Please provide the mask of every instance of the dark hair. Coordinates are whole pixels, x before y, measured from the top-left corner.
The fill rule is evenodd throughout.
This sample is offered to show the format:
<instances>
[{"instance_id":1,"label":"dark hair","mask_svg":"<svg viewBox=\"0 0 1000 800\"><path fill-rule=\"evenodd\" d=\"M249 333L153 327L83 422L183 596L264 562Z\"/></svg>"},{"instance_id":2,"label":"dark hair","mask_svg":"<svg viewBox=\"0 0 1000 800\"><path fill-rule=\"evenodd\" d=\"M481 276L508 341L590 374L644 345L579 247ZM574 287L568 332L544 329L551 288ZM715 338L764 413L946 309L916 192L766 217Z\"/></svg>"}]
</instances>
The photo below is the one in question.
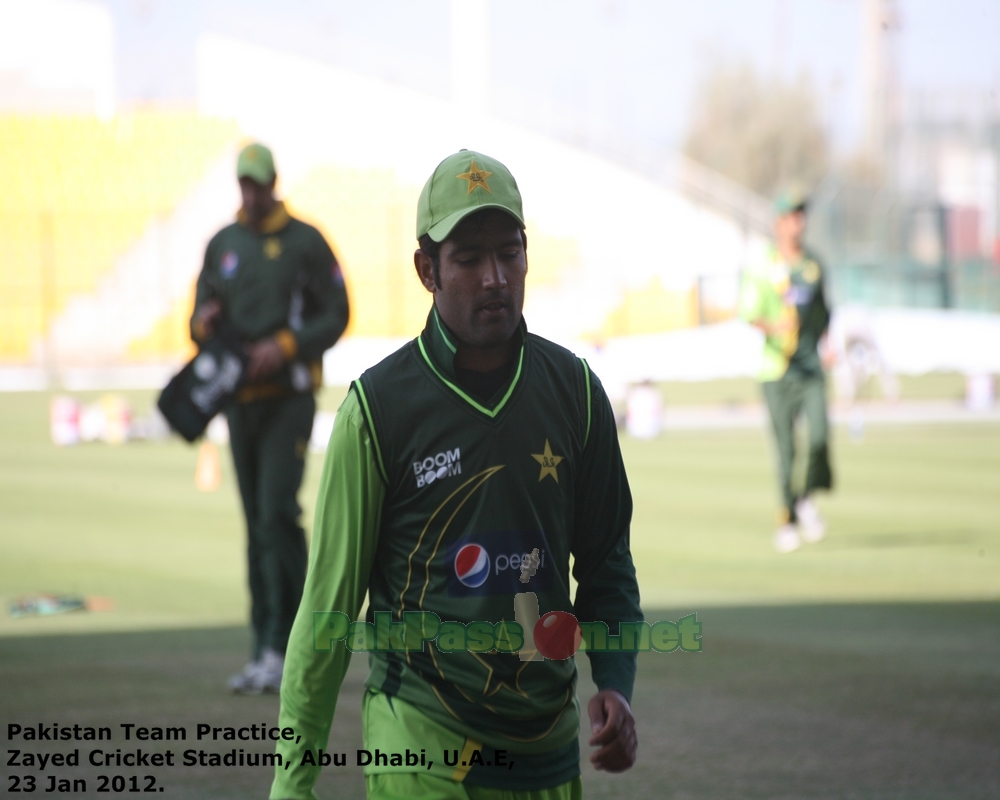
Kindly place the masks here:
<instances>
[{"instance_id":1,"label":"dark hair","mask_svg":"<svg viewBox=\"0 0 1000 800\"><path fill-rule=\"evenodd\" d=\"M443 242L436 242L427 234L423 234L418 240L420 250L431 259L436 288L441 288L440 271L440 252ZM527 240L526 231L522 228L520 232L525 252L527 251Z\"/></svg>"},{"instance_id":2,"label":"dark hair","mask_svg":"<svg viewBox=\"0 0 1000 800\"><path fill-rule=\"evenodd\" d=\"M441 243L435 241L427 234L423 234L418 240L420 250L431 259L436 288L441 288L440 273L440 255Z\"/></svg>"}]
</instances>

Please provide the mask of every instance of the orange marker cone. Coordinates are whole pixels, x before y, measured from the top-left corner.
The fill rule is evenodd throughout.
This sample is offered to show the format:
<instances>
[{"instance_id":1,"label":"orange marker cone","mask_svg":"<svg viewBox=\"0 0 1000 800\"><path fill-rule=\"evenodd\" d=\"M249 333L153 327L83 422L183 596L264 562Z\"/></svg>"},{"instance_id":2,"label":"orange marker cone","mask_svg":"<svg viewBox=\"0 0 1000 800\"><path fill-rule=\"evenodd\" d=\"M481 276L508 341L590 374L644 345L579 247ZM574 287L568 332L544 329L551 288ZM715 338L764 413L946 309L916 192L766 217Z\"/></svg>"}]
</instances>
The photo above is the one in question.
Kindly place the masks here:
<instances>
[{"instance_id":1,"label":"orange marker cone","mask_svg":"<svg viewBox=\"0 0 1000 800\"><path fill-rule=\"evenodd\" d=\"M204 439L199 448L195 476L195 483L198 490L205 492L214 491L218 489L221 483L221 466L218 448L213 442Z\"/></svg>"}]
</instances>

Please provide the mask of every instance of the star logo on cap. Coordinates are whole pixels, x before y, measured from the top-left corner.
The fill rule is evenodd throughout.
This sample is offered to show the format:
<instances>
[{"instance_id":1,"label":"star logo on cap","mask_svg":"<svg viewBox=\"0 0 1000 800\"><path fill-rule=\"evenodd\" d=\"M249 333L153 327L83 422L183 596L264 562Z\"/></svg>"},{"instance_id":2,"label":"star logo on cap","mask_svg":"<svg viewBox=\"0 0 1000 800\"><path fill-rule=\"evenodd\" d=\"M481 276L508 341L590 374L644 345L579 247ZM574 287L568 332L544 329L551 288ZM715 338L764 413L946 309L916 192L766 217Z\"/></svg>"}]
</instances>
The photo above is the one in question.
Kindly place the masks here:
<instances>
[{"instance_id":1,"label":"star logo on cap","mask_svg":"<svg viewBox=\"0 0 1000 800\"><path fill-rule=\"evenodd\" d=\"M531 457L541 465L539 480L540 483L545 477L550 476L558 483L557 467L565 457L553 455L548 439L546 439L542 454L531 454Z\"/></svg>"},{"instance_id":2,"label":"star logo on cap","mask_svg":"<svg viewBox=\"0 0 1000 800\"><path fill-rule=\"evenodd\" d=\"M457 179L465 179L468 183L468 187L467 194L471 194L473 190L478 187L485 189L488 193L492 193L486 179L494 173L482 169L477 166L473 159L470 165L469 171L456 176Z\"/></svg>"}]
</instances>

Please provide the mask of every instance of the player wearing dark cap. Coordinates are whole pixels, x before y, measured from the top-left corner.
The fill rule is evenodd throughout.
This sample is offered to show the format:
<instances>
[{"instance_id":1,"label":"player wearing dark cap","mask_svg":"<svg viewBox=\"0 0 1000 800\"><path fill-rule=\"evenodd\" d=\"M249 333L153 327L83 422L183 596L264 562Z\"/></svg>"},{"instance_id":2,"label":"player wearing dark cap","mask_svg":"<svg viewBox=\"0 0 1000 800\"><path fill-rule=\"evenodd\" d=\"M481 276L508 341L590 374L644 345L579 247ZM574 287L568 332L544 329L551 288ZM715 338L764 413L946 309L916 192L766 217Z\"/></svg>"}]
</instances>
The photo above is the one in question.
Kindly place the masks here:
<instances>
[{"instance_id":1,"label":"player wearing dark cap","mask_svg":"<svg viewBox=\"0 0 1000 800\"><path fill-rule=\"evenodd\" d=\"M252 661L229 681L234 692L250 693L279 690L289 632L301 597L307 561L306 545L297 498L315 411L314 390L322 384L322 354L338 340L348 322L348 302L340 266L318 229L290 216L274 192L276 175L271 151L257 143L242 149L236 167L243 201L236 222L218 232L209 243L198 282L191 331L195 341L202 342L224 326L231 337L245 342L249 357L244 384L227 410L231 445L248 531L248 568L253 636Z\"/></svg>"},{"instance_id":2,"label":"player wearing dark cap","mask_svg":"<svg viewBox=\"0 0 1000 800\"><path fill-rule=\"evenodd\" d=\"M527 262L521 196L506 166L480 153L463 150L440 163L423 189L418 205L416 271L434 300L422 335L355 380L336 418L319 494L305 593L292 631L281 697L280 726L293 728L298 739L278 743L284 766L277 768L271 798L310 798L320 765L313 754L326 747L339 689L351 654L340 640L323 649L323 614L340 611L355 621L367 592L373 634L414 611L469 625L467 647L442 637L418 651L372 651L363 707L365 749L387 753L425 753L422 758L375 761L364 767L369 798L525 798L559 800L581 797L575 660L526 660L500 646L475 647L470 622L497 626L514 620L523 556L538 549L538 564L529 582L541 612L571 612L581 621L605 621L614 632L621 621L640 620L639 595L628 541L632 505L612 410L600 383L581 358L527 331L522 315ZM598 691L588 705L596 768L622 772L634 763L637 744L630 702L636 667L635 653L588 653ZM570 557L578 589L570 595Z\"/></svg>"}]
</instances>

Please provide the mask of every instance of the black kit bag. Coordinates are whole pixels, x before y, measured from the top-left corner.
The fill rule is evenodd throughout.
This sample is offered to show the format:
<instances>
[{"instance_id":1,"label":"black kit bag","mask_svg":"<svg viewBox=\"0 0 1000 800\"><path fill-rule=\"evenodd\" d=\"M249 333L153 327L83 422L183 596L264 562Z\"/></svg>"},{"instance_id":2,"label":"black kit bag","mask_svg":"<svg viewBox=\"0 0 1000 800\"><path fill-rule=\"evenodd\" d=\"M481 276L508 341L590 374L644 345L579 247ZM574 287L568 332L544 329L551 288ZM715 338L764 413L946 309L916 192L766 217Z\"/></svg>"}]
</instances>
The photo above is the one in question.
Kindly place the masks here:
<instances>
[{"instance_id":1,"label":"black kit bag","mask_svg":"<svg viewBox=\"0 0 1000 800\"><path fill-rule=\"evenodd\" d=\"M248 358L242 343L224 331L220 332L200 346L199 352L165 387L158 400L158 407L172 428L189 442L195 441L204 431L213 417L221 411L242 385Z\"/></svg>"}]
</instances>

